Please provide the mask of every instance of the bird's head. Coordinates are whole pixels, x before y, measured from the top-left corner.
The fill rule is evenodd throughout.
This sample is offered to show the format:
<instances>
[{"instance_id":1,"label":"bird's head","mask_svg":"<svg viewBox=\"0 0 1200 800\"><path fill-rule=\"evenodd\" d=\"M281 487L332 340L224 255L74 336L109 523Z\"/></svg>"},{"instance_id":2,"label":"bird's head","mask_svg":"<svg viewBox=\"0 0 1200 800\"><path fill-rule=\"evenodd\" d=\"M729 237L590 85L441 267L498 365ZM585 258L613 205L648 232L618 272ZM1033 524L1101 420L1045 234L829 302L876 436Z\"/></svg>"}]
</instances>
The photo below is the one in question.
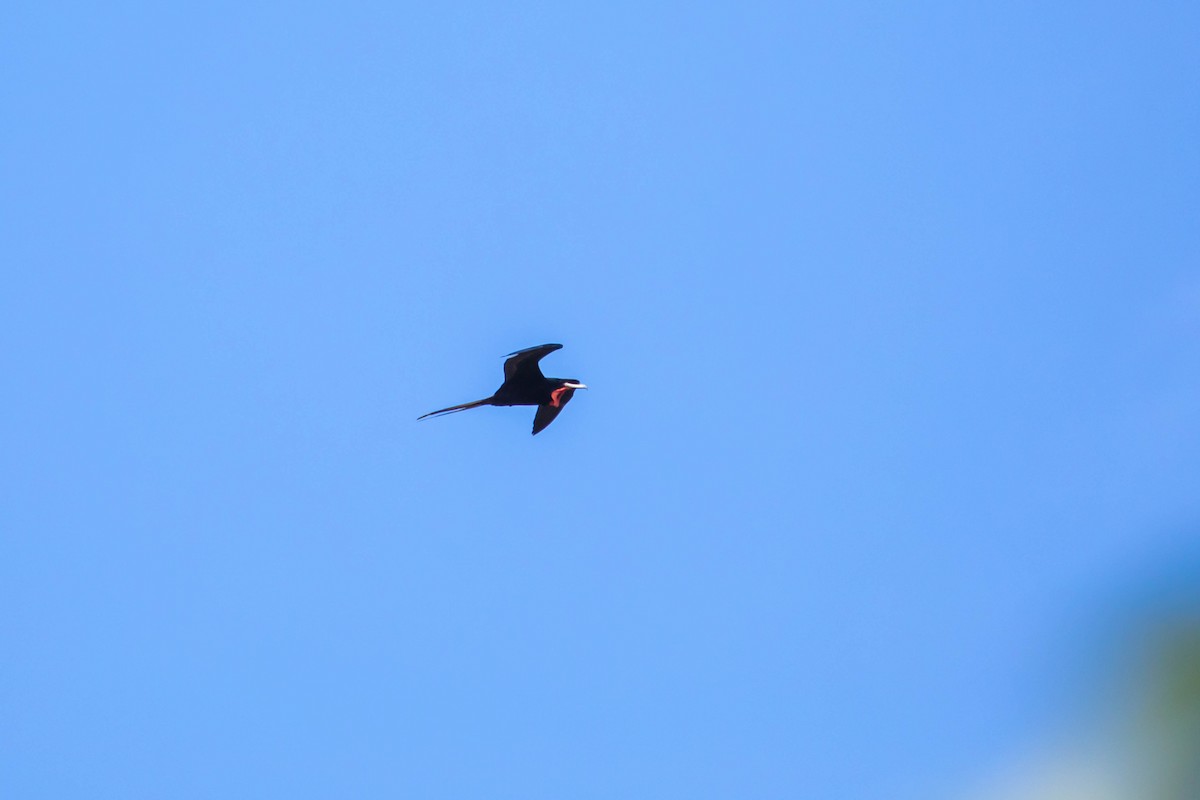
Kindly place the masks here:
<instances>
[{"instance_id":1,"label":"bird's head","mask_svg":"<svg viewBox=\"0 0 1200 800\"><path fill-rule=\"evenodd\" d=\"M588 387L576 379L552 379L557 383L557 387L551 391L549 404L556 408L560 408L571 399L576 389L585 389Z\"/></svg>"}]
</instances>

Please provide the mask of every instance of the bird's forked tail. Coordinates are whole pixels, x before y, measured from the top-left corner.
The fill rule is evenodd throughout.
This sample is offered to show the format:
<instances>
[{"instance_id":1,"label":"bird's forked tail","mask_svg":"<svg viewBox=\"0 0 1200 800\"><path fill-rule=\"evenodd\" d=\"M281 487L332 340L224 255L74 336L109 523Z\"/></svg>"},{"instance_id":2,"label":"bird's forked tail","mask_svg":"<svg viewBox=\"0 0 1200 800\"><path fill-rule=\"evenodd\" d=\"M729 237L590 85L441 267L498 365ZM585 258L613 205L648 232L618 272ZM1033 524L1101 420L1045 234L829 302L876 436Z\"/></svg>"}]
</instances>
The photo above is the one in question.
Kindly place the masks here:
<instances>
[{"instance_id":1,"label":"bird's forked tail","mask_svg":"<svg viewBox=\"0 0 1200 800\"><path fill-rule=\"evenodd\" d=\"M431 412L418 417L418 421L425 418L463 411L486 405L490 405L494 397L489 397L484 399L464 404L452 406Z\"/></svg>"}]
</instances>

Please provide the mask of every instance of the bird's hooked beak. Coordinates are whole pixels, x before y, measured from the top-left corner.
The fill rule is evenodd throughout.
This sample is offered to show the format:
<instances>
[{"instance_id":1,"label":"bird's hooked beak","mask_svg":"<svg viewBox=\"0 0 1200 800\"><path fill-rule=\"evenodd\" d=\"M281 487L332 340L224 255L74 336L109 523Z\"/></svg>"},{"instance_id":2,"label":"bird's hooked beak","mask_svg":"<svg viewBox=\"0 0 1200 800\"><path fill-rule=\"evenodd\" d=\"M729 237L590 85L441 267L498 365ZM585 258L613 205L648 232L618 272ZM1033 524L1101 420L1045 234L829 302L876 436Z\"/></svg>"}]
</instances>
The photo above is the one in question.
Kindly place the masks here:
<instances>
[{"instance_id":1,"label":"bird's hooked beak","mask_svg":"<svg viewBox=\"0 0 1200 800\"><path fill-rule=\"evenodd\" d=\"M585 389L589 388L585 384L577 382L565 382L563 385L564 387L574 389Z\"/></svg>"}]
</instances>

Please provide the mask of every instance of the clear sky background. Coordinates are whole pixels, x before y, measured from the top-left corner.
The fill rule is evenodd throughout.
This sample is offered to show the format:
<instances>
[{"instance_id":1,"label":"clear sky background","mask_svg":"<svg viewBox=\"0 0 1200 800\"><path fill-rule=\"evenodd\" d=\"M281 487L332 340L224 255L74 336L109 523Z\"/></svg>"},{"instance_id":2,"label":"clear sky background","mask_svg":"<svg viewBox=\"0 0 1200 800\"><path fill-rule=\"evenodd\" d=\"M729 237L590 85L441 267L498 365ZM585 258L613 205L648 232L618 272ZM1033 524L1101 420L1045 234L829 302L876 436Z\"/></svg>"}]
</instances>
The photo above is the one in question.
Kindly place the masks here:
<instances>
[{"instance_id":1,"label":"clear sky background","mask_svg":"<svg viewBox=\"0 0 1200 800\"><path fill-rule=\"evenodd\" d=\"M0 793L11 798L839 798L954 798L1065 716L1081 661L1074 642L1121 586L1196 544L1200 507L1200 8L1194 3L956 2L708 4L160 4L5 3L0 20ZM532 409L486 409L416 424L418 414L494 391L505 352L544 342L564 342L543 368L590 384L545 433L530 438Z\"/></svg>"}]
</instances>

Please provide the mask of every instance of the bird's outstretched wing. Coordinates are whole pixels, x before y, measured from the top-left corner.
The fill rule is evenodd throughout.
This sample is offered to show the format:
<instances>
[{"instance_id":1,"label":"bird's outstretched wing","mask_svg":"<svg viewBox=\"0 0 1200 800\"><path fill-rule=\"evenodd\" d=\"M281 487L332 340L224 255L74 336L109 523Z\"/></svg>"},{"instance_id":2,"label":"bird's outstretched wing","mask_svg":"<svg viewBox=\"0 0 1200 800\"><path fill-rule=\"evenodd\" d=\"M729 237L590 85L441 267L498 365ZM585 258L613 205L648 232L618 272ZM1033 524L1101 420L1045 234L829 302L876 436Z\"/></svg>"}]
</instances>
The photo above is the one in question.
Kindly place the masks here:
<instances>
[{"instance_id":1,"label":"bird's outstretched wing","mask_svg":"<svg viewBox=\"0 0 1200 800\"><path fill-rule=\"evenodd\" d=\"M570 400L573 395L573 391L564 391L561 396L555 396L555 403L551 403L539 405L534 420L532 434L535 435L546 428L555 419L562 409Z\"/></svg>"},{"instance_id":2,"label":"bird's outstretched wing","mask_svg":"<svg viewBox=\"0 0 1200 800\"><path fill-rule=\"evenodd\" d=\"M504 365L505 381L512 380L516 375L526 379L532 378L540 380L544 377L538 365L541 358L556 350L561 349L563 345L550 343L524 349L509 354Z\"/></svg>"}]
</instances>

